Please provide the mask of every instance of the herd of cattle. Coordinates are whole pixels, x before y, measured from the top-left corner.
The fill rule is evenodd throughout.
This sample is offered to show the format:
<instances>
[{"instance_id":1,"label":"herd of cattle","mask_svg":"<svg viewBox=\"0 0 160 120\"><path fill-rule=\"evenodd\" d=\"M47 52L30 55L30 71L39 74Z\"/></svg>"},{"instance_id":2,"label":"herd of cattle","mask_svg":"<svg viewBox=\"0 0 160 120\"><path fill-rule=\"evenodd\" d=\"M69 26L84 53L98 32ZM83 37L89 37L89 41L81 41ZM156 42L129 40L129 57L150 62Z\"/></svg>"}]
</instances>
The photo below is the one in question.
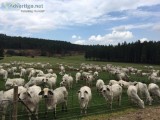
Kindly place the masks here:
<instances>
[{"instance_id":1,"label":"herd of cattle","mask_svg":"<svg viewBox=\"0 0 160 120\"><path fill-rule=\"evenodd\" d=\"M83 63L77 68L57 63L58 67L54 69L56 69L57 73L55 73L52 65L48 63L30 63L18 62L14 61L9 63L0 63L0 74L2 77L1 81L5 81L5 89L0 91L0 111L2 116L2 120L5 120L6 110L9 104L13 102L13 87L18 85L18 95L19 101L23 102L27 107L27 111L29 116L29 120L31 120L31 115L30 111L35 113L37 120L38 118L38 114L39 102L44 98L47 110L52 110L54 111L54 116L56 119L56 109L57 105L62 104L62 110L67 111L68 90L69 92L75 84L79 84L83 80L85 84L77 90L77 96L79 101L81 112L86 114L88 105L92 98L92 88L96 87L98 94L104 97L106 101L110 103L110 109L112 109L112 104L114 100L118 100L118 104L121 105L122 92L126 90L128 96L130 100L141 108L145 108L145 104L152 105L152 101L160 97L160 90L157 84L160 80L159 74L159 70L155 70L153 66L144 66L146 71L131 67L125 67L115 66L111 64L104 65L100 65L88 64ZM145 80L150 82L148 85L144 83L137 81L129 81L132 74L139 76L147 76L149 80ZM106 83L106 81L102 80L100 74L98 73L105 72L111 75L116 77L116 80L109 80L109 83ZM61 74L60 75L62 79L59 85L57 85L57 74ZM76 74L73 76L67 72L67 70L76 71ZM13 78L9 78L10 75ZM93 82L97 84L95 86ZM47 116L47 112L45 114L47 118Z\"/></svg>"}]
</instances>

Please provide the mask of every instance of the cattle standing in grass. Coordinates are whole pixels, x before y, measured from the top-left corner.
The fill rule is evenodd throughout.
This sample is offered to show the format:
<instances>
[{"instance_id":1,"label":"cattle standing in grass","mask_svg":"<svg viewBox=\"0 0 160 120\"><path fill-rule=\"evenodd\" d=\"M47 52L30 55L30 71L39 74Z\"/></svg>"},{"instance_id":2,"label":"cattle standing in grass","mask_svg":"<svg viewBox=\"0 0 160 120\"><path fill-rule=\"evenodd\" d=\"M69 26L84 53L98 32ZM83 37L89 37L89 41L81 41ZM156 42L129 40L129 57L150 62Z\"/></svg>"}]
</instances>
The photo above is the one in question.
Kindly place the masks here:
<instances>
[{"instance_id":1,"label":"cattle standing in grass","mask_svg":"<svg viewBox=\"0 0 160 120\"><path fill-rule=\"evenodd\" d=\"M25 80L21 78L15 78L11 79L9 77L6 81L5 86L6 89L9 89L16 85L19 86L23 86L25 84Z\"/></svg>"},{"instance_id":2,"label":"cattle standing in grass","mask_svg":"<svg viewBox=\"0 0 160 120\"><path fill-rule=\"evenodd\" d=\"M27 111L29 116L29 120L31 120L31 117L30 110L31 112L35 112L36 117L38 120L38 115L39 103L42 97L40 96L39 95L40 91L41 93L41 88L38 86L35 85L30 87L25 91L20 93L19 96L19 100L21 101L28 107ZM28 111L29 108L30 111Z\"/></svg>"},{"instance_id":3,"label":"cattle standing in grass","mask_svg":"<svg viewBox=\"0 0 160 120\"><path fill-rule=\"evenodd\" d=\"M104 81L102 79L98 79L96 83L96 87L98 92L101 92L102 87L103 89Z\"/></svg>"},{"instance_id":4,"label":"cattle standing in grass","mask_svg":"<svg viewBox=\"0 0 160 120\"><path fill-rule=\"evenodd\" d=\"M48 109L49 110L54 110L54 118L56 118L56 108L58 104L62 104L62 110L66 110L67 112L67 103L68 93L65 87L60 87L58 88L57 88L54 90L48 88L44 88L39 94L39 95L43 95L43 98L45 98L45 102L47 109L46 114L46 118L47 116Z\"/></svg>"},{"instance_id":5,"label":"cattle standing in grass","mask_svg":"<svg viewBox=\"0 0 160 120\"><path fill-rule=\"evenodd\" d=\"M146 100L146 104L148 101L149 105L153 105L152 104L153 99L151 97L146 84L139 82L138 81L136 85L138 93L141 99L145 98Z\"/></svg>"},{"instance_id":6,"label":"cattle standing in grass","mask_svg":"<svg viewBox=\"0 0 160 120\"><path fill-rule=\"evenodd\" d=\"M118 84L112 84L114 85L109 86L111 85L104 85L102 89L102 94L106 101L109 101L110 105L111 110L112 108L112 104L114 99L117 99L119 103L119 107L121 104L121 99L122 91L122 87Z\"/></svg>"},{"instance_id":7,"label":"cattle standing in grass","mask_svg":"<svg viewBox=\"0 0 160 120\"><path fill-rule=\"evenodd\" d=\"M5 120L5 116L7 108L9 105L10 104L14 103L13 102L13 90L14 92L13 87L12 89L5 91L0 91L0 108L2 111L2 119L0 120ZM22 87L24 86L19 86L18 89L18 94L20 94L22 92L26 91L26 88Z\"/></svg>"},{"instance_id":8,"label":"cattle standing in grass","mask_svg":"<svg viewBox=\"0 0 160 120\"><path fill-rule=\"evenodd\" d=\"M90 101L92 97L91 89L87 86L83 86L83 88L82 86L78 92L78 99L80 103L81 113L82 115L83 111L84 110L85 115L87 112L87 108Z\"/></svg>"},{"instance_id":9,"label":"cattle standing in grass","mask_svg":"<svg viewBox=\"0 0 160 120\"><path fill-rule=\"evenodd\" d=\"M128 88L127 92L128 96L131 100L131 102L133 102L139 106L141 108L145 108L144 103L144 101L140 99L140 97L138 95L136 86L132 85L131 84Z\"/></svg>"},{"instance_id":10,"label":"cattle standing in grass","mask_svg":"<svg viewBox=\"0 0 160 120\"><path fill-rule=\"evenodd\" d=\"M151 95L151 96L156 97L159 99L160 99L160 89L158 85L154 83L151 83L148 85L148 89Z\"/></svg>"},{"instance_id":11,"label":"cattle standing in grass","mask_svg":"<svg viewBox=\"0 0 160 120\"><path fill-rule=\"evenodd\" d=\"M48 78L45 77L31 77L30 81L24 85L26 86L24 87L28 88L29 86L36 85L41 85L45 82L43 81L48 81L46 79Z\"/></svg>"}]
</instances>

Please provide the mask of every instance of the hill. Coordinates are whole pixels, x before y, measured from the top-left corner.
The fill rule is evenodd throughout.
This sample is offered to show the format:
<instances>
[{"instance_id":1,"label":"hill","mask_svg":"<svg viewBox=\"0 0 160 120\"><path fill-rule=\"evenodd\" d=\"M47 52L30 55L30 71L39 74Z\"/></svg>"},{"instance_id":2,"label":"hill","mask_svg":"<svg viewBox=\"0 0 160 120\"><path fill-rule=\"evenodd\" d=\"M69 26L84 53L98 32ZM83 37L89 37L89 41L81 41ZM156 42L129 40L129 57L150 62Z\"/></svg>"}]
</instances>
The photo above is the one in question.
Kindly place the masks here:
<instances>
[{"instance_id":1,"label":"hill","mask_svg":"<svg viewBox=\"0 0 160 120\"><path fill-rule=\"evenodd\" d=\"M9 53L21 55L25 55L24 52L20 52L26 50L31 50L40 51L38 52L39 54L37 55L48 56L53 56L55 54L63 54L61 55L76 53L80 53L84 52L83 46L72 44L69 42L57 40L51 40L35 38L19 37L12 36L8 36L4 34L0 34L0 43L2 48L6 50L6 53L9 49ZM15 50L17 51L12 51Z\"/></svg>"},{"instance_id":2,"label":"hill","mask_svg":"<svg viewBox=\"0 0 160 120\"><path fill-rule=\"evenodd\" d=\"M21 37L9 36L2 34L0 34L0 49L3 53L3 50L1 49L5 49L5 54L23 56L49 56L49 57L53 56L57 56L62 57L60 56L83 54L86 60L104 61L117 62L124 62L139 63L160 64L160 41L147 41L143 42L139 41L139 40L133 43L127 43L125 42L121 44L115 45L81 45L73 44L69 42L57 40L49 40L45 39L33 38ZM0 56L4 56L2 55L0 54Z\"/></svg>"}]
</instances>

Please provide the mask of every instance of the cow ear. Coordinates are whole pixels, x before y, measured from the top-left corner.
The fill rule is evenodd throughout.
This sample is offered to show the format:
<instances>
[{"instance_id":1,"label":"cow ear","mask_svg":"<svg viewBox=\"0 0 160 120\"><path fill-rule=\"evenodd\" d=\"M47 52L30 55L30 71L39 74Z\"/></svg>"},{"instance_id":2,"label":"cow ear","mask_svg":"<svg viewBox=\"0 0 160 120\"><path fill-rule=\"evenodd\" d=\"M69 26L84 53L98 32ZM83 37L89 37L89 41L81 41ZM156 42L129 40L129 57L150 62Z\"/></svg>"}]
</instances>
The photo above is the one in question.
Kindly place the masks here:
<instances>
[{"instance_id":1,"label":"cow ear","mask_svg":"<svg viewBox=\"0 0 160 120\"><path fill-rule=\"evenodd\" d=\"M80 93L80 89L79 91L76 93Z\"/></svg>"},{"instance_id":2,"label":"cow ear","mask_svg":"<svg viewBox=\"0 0 160 120\"><path fill-rule=\"evenodd\" d=\"M88 94L88 91L85 91L86 94Z\"/></svg>"},{"instance_id":3,"label":"cow ear","mask_svg":"<svg viewBox=\"0 0 160 120\"><path fill-rule=\"evenodd\" d=\"M104 88L100 88L100 91L104 90L102 89Z\"/></svg>"},{"instance_id":4,"label":"cow ear","mask_svg":"<svg viewBox=\"0 0 160 120\"><path fill-rule=\"evenodd\" d=\"M30 93L27 92L27 94L30 98L31 97Z\"/></svg>"},{"instance_id":5,"label":"cow ear","mask_svg":"<svg viewBox=\"0 0 160 120\"><path fill-rule=\"evenodd\" d=\"M107 86L107 91L111 91L110 90Z\"/></svg>"},{"instance_id":6,"label":"cow ear","mask_svg":"<svg viewBox=\"0 0 160 120\"><path fill-rule=\"evenodd\" d=\"M50 95L53 95L53 93L50 89L48 92Z\"/></svg>"},{"instance_id":7,"label":"cow ear","mask_svg":"<svg viewBox=\"0 0 160 120\"><path fill-rule=\"evenodd\" d=\"M45 94L44 93L44 91L42 91L38 94L41 95Z\"/></svg>"},{"instance_id":8,"label":"cow ear","mask_svg":"<svg viewBox=\"0 0 160 120\"><path fill-rule=\"evenodd\" d=\"M134 83L134 86L138 85L137 84L137 83L138 82Z\"/></svg>"}]
</instances>

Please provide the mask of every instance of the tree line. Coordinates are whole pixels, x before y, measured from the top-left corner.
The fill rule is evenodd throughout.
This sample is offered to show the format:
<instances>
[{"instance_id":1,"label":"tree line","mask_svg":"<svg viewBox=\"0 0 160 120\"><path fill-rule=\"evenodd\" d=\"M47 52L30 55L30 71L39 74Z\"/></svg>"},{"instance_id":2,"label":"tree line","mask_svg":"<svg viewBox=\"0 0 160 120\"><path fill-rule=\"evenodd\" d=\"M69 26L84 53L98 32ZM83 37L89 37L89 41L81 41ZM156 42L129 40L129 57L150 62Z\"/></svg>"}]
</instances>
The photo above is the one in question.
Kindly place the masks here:
<instances>
[{"instance_id":1,"label":"tree line","mask_svg":"<svg viewBox=\"0 0 160 120\"><path fill-rule=\"evenodd\" d=\"M3 49L8 49L25 50L30 49L35 50L39 50L41 51L41 55L44 56L48 55L48 54L52 56L52 55L57 54L69 54L75 51L84 52L83 47L83 46L72 44L69 42L57 40L50 40L34 38L24 37L20 37L8 36L4 34L0 34L0 44L3 45ZM8 52L14 54L13 51L9 50Z\"/></svg>"},{"instance_id":2,"label":"tree line","mask_svg":"<svg viewBox=\"0 0 160 120\"><path fill-rule=\"evenodd\" d=\"M85 52L85 58L88 60L108 61L115 62L125 62L140 63L144 63L159 64L160 62L160 41L157 42L151 41L148 42L146 41L142 43L138 40L137 42L131 43L127 43L125 42L121 44L115 45L117 46L109 45L110 46L97 45L89 47L88 48Z\"/></svg>"},{"instance_id":3,"label":"tree line","mask_svg":"<svg viewBox=\"0 0 160 120\"><path fill-rule=\"evenodd\" d=\"M84 56L86 60L106 61L119 62L123 62L142 63L150 63L159 64L160 62L160 41L154 42L156 41L146 41L142 43L138 40L137 42L131 43L127 43L125 42L121 44L115 45L79 45L73 44L69 42L57 40L49 40L36 38L22 37L8 36L4 34L0 34L0 57L4 57L4 49L10 49L22 50L24 51L28 49L37 50L39 50L41 54L39 55L44 56L53 56L56 54L62 55L71 54L75 52L78 53L84 53ZM9 50L8 51L8 53L14 55L18 55ZM21 54L17 54L20 55L24 55L22 52Z\"/></svg>"}]
</instances>

